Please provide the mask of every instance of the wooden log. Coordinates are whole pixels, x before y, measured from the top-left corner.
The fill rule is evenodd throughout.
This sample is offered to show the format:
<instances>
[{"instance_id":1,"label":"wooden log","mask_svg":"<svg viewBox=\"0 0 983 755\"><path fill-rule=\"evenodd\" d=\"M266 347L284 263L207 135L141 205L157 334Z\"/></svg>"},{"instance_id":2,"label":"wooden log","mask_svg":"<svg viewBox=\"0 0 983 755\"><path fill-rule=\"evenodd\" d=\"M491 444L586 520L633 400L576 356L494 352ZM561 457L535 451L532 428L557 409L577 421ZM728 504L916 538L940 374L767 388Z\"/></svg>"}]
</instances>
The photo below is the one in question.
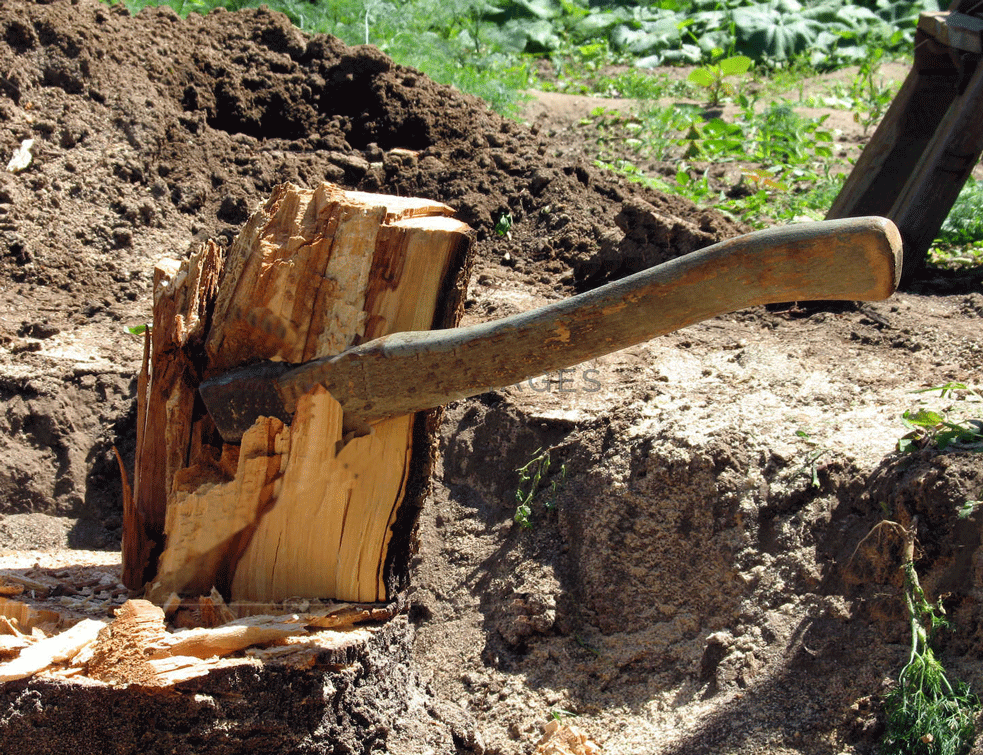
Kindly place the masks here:
<instances>
[{"instance_id":1,"label":"wooden log","mask_svg":"<svg viewBox=\"0 0 983 755\"><path fill-rule=\"evenodd\" d=\"M226 600L267 604L298 596L363 603L390 602L407 583L409 554L416 514L429 487L438 410L378 422L370 427L348 427L338 403L320 386L301 398L290 427L274 418L260 418L237 445L223 445L195 392L201 380L259 359L304 362L392 332L456 326L469 270L472 234L466 225L451 218L452 208L432 201L347 192L326 183L312 190L282 185L244 227L224 259L216 245L206 245L184 262L159 264L155 274L154 328L143 379L146 399L140 411L133 519L127 529L137 533L143 547L124 548L124 570L129 588L149 583L147 598L160 603L170 595L206 595L215 587Z\"/></svg>"},{"instance_id":2,"label":"wooden log","mask_svg":"<svg viewBox=\"0 0 983 755\"><path fill-rule=\"evenodd\" d=\"M929 36L949 48L978 55L983 53L983 44L981 44L981 34L983 34L983 20L969 15L947 11L925 12L920 14L917 28L923 31Z\"/></svg>"},{"instance_id":3,"label":"wooden log","mask_svg":"<svg viewBox=\"0 0 983 755\"><path fill-rule=\"evenodd\" d=\"M221 249L210 240L183 262L167 260L159 264L154 271L154 315L138 383L137 444L132 501L124 501L123 580L127 587L138 589L153 576L155 563L163 546L167 504L177 471L186 466L192 445L191 436L197 376L201 371L204 335L210 308L214 302L217 282L223 261Z\"/></svg>"}]
</instances>

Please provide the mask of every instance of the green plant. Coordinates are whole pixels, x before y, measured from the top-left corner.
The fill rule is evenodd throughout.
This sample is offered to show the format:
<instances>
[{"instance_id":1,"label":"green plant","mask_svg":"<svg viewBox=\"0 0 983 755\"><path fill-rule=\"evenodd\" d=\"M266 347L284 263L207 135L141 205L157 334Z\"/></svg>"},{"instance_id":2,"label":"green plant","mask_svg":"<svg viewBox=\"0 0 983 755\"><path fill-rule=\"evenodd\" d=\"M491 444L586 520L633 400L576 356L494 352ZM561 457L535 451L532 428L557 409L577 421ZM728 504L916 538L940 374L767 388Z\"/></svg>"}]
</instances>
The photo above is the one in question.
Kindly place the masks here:
<instances>
[{"instance_id":1,"label":"green plant","mask_svg":"<svg viewBox=\"0 0 983 755\"><path fill-rule=\"evenodd\" d=\"M541 485L548 476L551 464L550 452L537 448L531 459L515 471L519 473L519 483L516 490L517 505L513 520L524 529L532 529L533 504L538 501L542 502L543 508L549 511L556 507L556 495L560 485L566 474L566 465L561 465L558 476L550 481L548 489L541 489Z\"/></svg>"},{"instance_id":2,"label":"green plant","mask_svg":"<svg viewBox=\"0 0 983 755\"><path fill-rule=\"evenodd\" d=\"M796 431L796 436L804 440L811 448L805 455L803 464L799 468L795 470L792 476L796 477L804 475L809 478L811 487L816 488L820 488L819 467L818 463L820 459L830 453L830 449L825 447L820 446L818 442L812 438L811 434L801 429Z\"/></svg>"},{"instance_id":3,"label":"green plant","mask_svg":"<svg viewBox=\"0 0 983 755\"><path fill-rule=\"evenodd\" d=\"M966 519L972 517L977 510L983 509L983 501L975 500L967 500L957 511L958 518Z\"/></svg>"},{"instance_id":4,"label":"green plant","mask_svg":"<svg viewBox=\"0 0 983 755\"><path fill-rule=\"evenodd\" d=\"M905 411L902 416L902 422L910 431L898 441L898 450L904 454L931 445L942 451L951 447L956 450L983 451L983 419L969 419L955 422L947 419L946 414L927 409L920 409L915 411Z\"/></svg>"},{"instance_id":5,"label":"green plant","mask_svg":"<svg viewBox=\"0 0 983 755\"><path fill-rule=\"evenodd\" d=\"M563 709L558 708L550 709L550 717L555 720L561 721L563 717L572 717L574 718L579 717L579 714Z\"/></svg>"},{"instance_id":6,"label":"green plant","mask_svg":"<svg viewBox=\"0 0 983 755\"><path fill-rule=\"evenodd\" d=\"M745 141L745 130L738 124L725 122L722 118L715 118L702 122L692 122L685 137L677 143L685 148L682 156L687 159L701 159L721 162L733 160L742 153Z\"/></svg>"},{"instance_id":7,"label":"green plant","mask_svg":"<svg viewBox=\"0 0 983 755\"><path fill-rule=\"evenodd\" d=\"M913 390L912 394L921 394L938 392L941 399L971 399L975 401L983 401L983 396L977 388L970 386L965 383L956 381L950 381L942 385Z\"/></svg>"},{"instance_id":8,"label":"green plant","mask_svg":"<svg viewBox=\"0 0 983 755\"><path fill-rule=\"evenodd\" d=\"M881 79L876 78L885 54L884 48L876 48L871 55L863 60L857 75L852 82L851 91L853 103L854 121L863 127L864 136L871 127L879 122L895 97L896 87L891 83L886 83Z\"/></svg>"},{"instance_id":9,"label":"green plant","mask_svg":"<svg viewBox=\"0 0 983 755\"><path fill-rule=\"evenodd\" d=\"M724 97L735 94L736 90L728 78L742 76L747 73L753 62L748 56L733 56L721 59L703 66L692 71L687 78L688 82L707 90L708 94L707 105L712 106L718 106ZM723 50L718 50L719 54L723 55Z\"/></svg>"},{"instance_id":10,"label":"green plant","mask_svg":"<svg viewBox=\"0 0 983 755\"><path fill-rule=\"evenodd\" d=\"M938 631L949 627L941 600L934 604L928 601L920 585L914 565L914 527L906 529L893 522L887 522L901 530L905 538L904 595L911 631L911 643L908 661L899 674L896 687L885 697L886 728L881 743L881 755L961 755L969 751L975 738L974 714L980 707L979 700L964 683L950 680L932 648L932 644Z\"/></svg>"},{"instance_id":11,"label":"green plant","mask_svg":"<svg viewBox=\"0 0 983 755\"><path fill-rule=\"evenodd\" d=\"M957 198L937 237L938 242L953 246L970 244L983 241L983 214L978 210L983 204L983 182L971 178L965 184Z\"/></svg>"},{"instance_id":12,"label":"green plant","mask_svg":"<svg viewBox=\"0 0 983 755\"><path fill-rule=\"evenodd\" d=\"M898 441L897 448L902 453L909 453L927 446L933 446L941 451L951 448L958 450L983 451L983 420L976 418L955 418L950 415L954 405L950 405L947 409L939 411L925 408L905 411L902 415L902 422L909 431ZM956 401L982 401L983 397L978 389L961 382L952 381L941 385L916 390L912 393L923 393L938 392L941 398Z\"/></svg>"},{"instance_id":13,"label":"green plant","mask_svg":"<svg viewBox=\"0 0 983 755\"><path fill-rule=\"evenodd\" d=\"M751 111L748 104L744 104L744 117L750 142L748 154L752 160L765 163L781 163L791 166L807 165L820 159L830 159L833 155L832 151L833 135L824 126L828 116L813 118L798 115L788 101L775 101L770 103L766 109L759 113Z\"/></svg>"},{"instance_id":14,"label":"green plant","mask_svg":"<svg viewBox=\"0 0 983 755\"><path fill-rule=\"evenodd\" d=\"M610 97L630 98L640 100L653 100L669 97L680 97L687 98L693 95L693 86L686 81L673 78L666 74L650 72L643 69L635 68L612 75L602 75L597 77L588 91Z\"/></svg>"},{"instance_id":15,"label":"green plant","mask_svg":"<svg viewBox=\"0 0 983 755\"><path fill-rule=\"evenodd\" d=\"M510 238L513 224L513 215L509 212L503 212L499 217L495 224L494 229L497 235Z\"/></svg>"}]
</instances>

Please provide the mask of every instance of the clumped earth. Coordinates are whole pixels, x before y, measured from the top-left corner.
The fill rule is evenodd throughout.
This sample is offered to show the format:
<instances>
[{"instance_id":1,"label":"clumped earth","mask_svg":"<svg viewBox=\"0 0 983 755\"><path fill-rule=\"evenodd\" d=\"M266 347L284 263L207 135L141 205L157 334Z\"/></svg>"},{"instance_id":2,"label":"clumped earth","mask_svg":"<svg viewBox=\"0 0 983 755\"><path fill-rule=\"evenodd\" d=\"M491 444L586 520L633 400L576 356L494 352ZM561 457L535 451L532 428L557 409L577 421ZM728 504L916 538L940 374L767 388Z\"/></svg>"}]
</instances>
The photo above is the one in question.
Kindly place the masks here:
<instances>
[{"instance_id":1,"label":"clumped earth","mask_svg":"<svg viewBox=\"0 0 983 755\"><path fill-rule=\"evenodd\" d=\"M569 371L452 405L442 427L442 463L421 521L408 618L415 637L409 664L420 687L401 719L362 744L395 752L530 753L546 719L568 716L608 753L873 753L884 724L880 699L908 655L909 633L901 590L900 543L877 522L917 520L918 570L929 597L941 597L956 629L944 636L941 657L953 674L983 691L983 556L980 513L959 520L956 509L983 496L983 457L967 449L896 454L901 412L921 404L979 417L981 404L912 391L953 381L983 383L980 279L934 274L884 303L764 307L724 316ZM279 15L262 10L180 18L168 9L129 13L88 0L7 1L0 10L0 169L27 139L34 159L24 171L0 171L0 450L0 546L7 550L118 549L122 490L112 446L130 463L135 442L134 395L142 342L126 329L150 319L153 265L208 237L226 244L276 183L333 181L349 188L440 199L478 231L477 256L465 319L472 322L524 310L748 230L720 215L618 180L591 167L575 120L531 116L527 125L499 118L477 101L394 64L375 49L302 34ZM549 448L551 500L534 500L528 530L513 521L519 466ZM504 213L514 220L508 237L492 230ZM24 712L0 711L6 723Z\"/></svg>"}]
</instances>

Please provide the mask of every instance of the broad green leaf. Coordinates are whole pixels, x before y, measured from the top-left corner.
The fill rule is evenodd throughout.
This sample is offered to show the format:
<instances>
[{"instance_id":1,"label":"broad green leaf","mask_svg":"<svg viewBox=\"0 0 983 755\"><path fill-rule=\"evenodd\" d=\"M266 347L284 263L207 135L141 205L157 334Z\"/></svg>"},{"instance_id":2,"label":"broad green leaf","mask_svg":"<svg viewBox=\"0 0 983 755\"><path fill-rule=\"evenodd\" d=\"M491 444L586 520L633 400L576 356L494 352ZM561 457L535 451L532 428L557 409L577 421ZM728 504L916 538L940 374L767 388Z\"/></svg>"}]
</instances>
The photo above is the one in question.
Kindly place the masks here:
<instances>
[{"instance_id":1,"label":"broad green leaf","mask_svg":"<svg viewBox=\"0 0 983 755\"><path fill-rule=\"evenodd\" d=\"M695 64L700 62L702 58L702 52L698 46L689 44L682 44L675 48L667 50L663 55L663 63L668 65L679 64Z\"/></svg>"},{"instance_id":2,"label":"broad green leaf","mask_svg":"<svg viewBox=\"0 0 983 755\"><path fill-rule=\"evenodd\" d=\"M524 10L529 14L537 18L546 20L553 19L563 14L563 8L560 3L553 0L511 0L512 4Z\"/></svg>"},{"instance_id":3,"label":"broad green leaf","mask_svg":"<svg viewBox=\"0 0 983 755\"><path fill-rule=\"evenodd\" d=\"M523 26L530 44L527 44L526 51L533 52L551 51L560 47L563 42L556 32L553 24L545 20L526 22Z\"/></svg>"},{"instance_id":4,"label":"broad green leaf","mask_svg":"<svg viewBox=\"0 0 983 755\"><path fill-rule=\"evenodd\" d=\"M780 62L790 60L810 46L815 40L823 29L820 23L793 14L780 12L777 8L781 3L736 9L733 15L736 35L743 49L755 57L769 57Z\"/></svg>"},{"instance_id":5,"label":"broad green leaf","mask_svg":"<svg viewBox=\"0 0 983 755\"><path fill-rule=\"evenodd\" d=\"M714 84L715 78L708 68L699 68L692 71L687 77L687 81L698 86L709 88Z\"/></svg>"},{"instance_id":6,"label":"broad green leaf","mask_svg":"<svg viewBox=\"0 0 983 755\"><path fill-rule=\"evenodd\" d=\"M908 411L904 412L903 417L910 424L917 427L933 428L943 423L945 419L941 414L927 409L921 409L915 412Z\"/></svg>"},{"instance_id":7,"label":"broad green leaf","mask_svg":"<svg viewBox=\"0 0 983 755\"><path fill-rule=\"evenodd\" d=\"M574 32L581 38L586 39L604 34L622 22L621 18L618 14L608 11L593 12L588 15L576 23L574 27Z\"/></svg>"},{"instance_id":8,"label":"broad green leaf","mask_svg":"<svg viewBox=\"0 0 983 755\"><path fill-rule=\"evenodd\" d=\"M734 76L746 74L752 64L751 58L744 56L735 56L721 60L717 63L723 76Z\"/></svg>"}]
</instances>

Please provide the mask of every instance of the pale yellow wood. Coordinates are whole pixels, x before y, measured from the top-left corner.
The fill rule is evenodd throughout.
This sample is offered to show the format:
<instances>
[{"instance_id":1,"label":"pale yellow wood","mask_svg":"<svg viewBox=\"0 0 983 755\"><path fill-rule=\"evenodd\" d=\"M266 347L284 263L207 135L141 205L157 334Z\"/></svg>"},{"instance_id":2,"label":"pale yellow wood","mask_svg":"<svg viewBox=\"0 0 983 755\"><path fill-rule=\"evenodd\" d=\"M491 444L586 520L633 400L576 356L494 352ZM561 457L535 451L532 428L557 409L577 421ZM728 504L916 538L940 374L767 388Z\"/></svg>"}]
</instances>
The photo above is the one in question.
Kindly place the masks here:
<instances>
[{"instance_id":1,"label":"pale yellow wood","mask_svg":"<svg viewBox=\"0 0 983 755\"><path fill-rule=\"evenodd\" d=\"M45 609L39 609L22 601L9 598L0 597L0 615L17 623L20 630L27 632L39 627L52 631L61 627L64 617L53 611Z\"/></svg>"},{"instance_id":2,"label":"pale yellow wood","mask_svg":"<svg viewBox=\"0 0 983 755\"><path fill-rule=\"evenodd\" d=\"M157 580L148 588L147 598L162 604L173 592L208 593L215 583L218 570L227 557L229 541L248 527L255 525L277 494L277 481L282 472L291 432L277 419L269 419L255 425L243 436L235 478L221 483L208 478L209 469L193 468L185 471L183 483L176 484L168 505L165 532L167 547L160 558Z\"/></svg>"},{"instance_id":3,"label":"pale yellow wood","mask_svg":"<svg viewBox=\"0 0 983 755\"><path fill-rule=\"evenodd\" d=\"M381 580L381 567L389 537L389 522L393 511L401 503L409 453L412 417L401 417L375 425L370 435L352 439L338 451L342 435L342 414L339 406L322 387L300 399L290 434L292 439L286 470L280 483L276 505L265 515L237 566L232 586L232 600L279 601L293 597L328 597L355 602L371 602L385 599L385 588Z\"/></svg>"},{"instance_id":4,"label":"pale yellow wood","mask_svg":"<svg viewBox=\"0 0 983 755\"><path fill-rule=\"evenodd\" d=\"M297 596L365 603L389 600L383 569L413 460L413 415L377 423L365 437L343 436L343 412L322 387L301 398L289 428L261 419L239 446L215 447L218 438L199 426L186 433L185 457L191 464L161 481L169 493L162 535L165 545L147 597L162 602L171 594L203 595L216 585L229 599L265 605ZM443 299L469 239L468 226L452 218L450 207L430 200L348 192L326 182L311 190L289 185L277 186L268 202L246 224L224 259L208 335L204 337L207 377L263 358L299 363L337 353L357 343L395 331L431 329L439 306L445 324L455 311ZM178 310L166 300L195 300L180 287L197 283L192 276L174 267L161 272L159 305ZM179 390L180 402L162 415L180 424L188 406Z\"/></svg>"},{"instance_id":5,"label":"pale yellow wood","mask_svg":"<svg viewBox=\"0 0 983 755\"><path fill-rule=\"evenodd\" d=\"M53 664L67 661L75 656L87 645L94 641L101 629L106 625L102 622L86 618L66 631L37 642L24 649L16 659L0 665L0 682L7 682L30 677Z\"/></svg>"},{"instance_id":6,"label":"pale yellow wood","mask_svg":"<svg viewBox=\"0 0 983 755\"><path fill-rule=\"evenodd\" d=\"M216 370L263 358L297 362L340 352L364 334L366 318L365 303L380 229L402 218L450 214L450 208L437 202L345 191L334 185L323 182L315 191L288 185L277 187L262 213L257 213L247 223L231 248L206 347ZM270 330L279 324L287 338L270 338ZM450 221L459 232L464 226L458 221Z\"/></svg>"},{"instance_id":7,"label":"pale yellow wood","mask_svg":"<svg viewBox=\"0 0 983 755\"><path fill-rule=\"evenodd\" d=\"M307 634L305 627L294 623L287 623L280 617L262 615L238 620L220 627L210 628L189 629L167 635L160 644L148 649L151 658L167 656L189 656L202 659L229 655L251 646L268 644L295 635Z\"/></svg>"},{"instance_id":8,"label":"pale yellow wood","mask_svg":"<svg viewBox=\"0 0 983 755\"><path fill-rule=\"evenodd\" d=\"M385 229L382 238L393 249L389 259L397 269L388 270L379 277L400 284L378 289L368 306L373 316L373 324L365 334L365 341L391 332L429 330L450 259L446 251L463 230L463 223L448 217L433 218L408 218L394 223ZM404 275L405 271L412 271L413 275Z\"/></svg>"}]
</instances>

